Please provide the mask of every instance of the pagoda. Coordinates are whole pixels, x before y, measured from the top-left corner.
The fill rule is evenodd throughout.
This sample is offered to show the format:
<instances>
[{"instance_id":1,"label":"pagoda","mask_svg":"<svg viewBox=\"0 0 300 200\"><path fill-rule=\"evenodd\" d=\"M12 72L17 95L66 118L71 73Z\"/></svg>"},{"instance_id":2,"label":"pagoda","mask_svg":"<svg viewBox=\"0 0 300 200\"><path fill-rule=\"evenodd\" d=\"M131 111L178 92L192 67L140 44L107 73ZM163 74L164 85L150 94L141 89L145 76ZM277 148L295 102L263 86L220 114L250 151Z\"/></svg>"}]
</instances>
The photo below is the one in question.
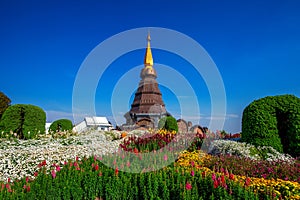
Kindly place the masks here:
<instances>
[{"instance_id":1,"label":"pagoda","mask_svg":"<svg viewBox=\"0 0 300 200\"><path fill-rule=\"evenodd\" d=\"M130 111L125 114L126 122L127 123L122 126L126 129L135 129L140 127L151 128L157 128L159 120L163 117L169 115L166 110L165 105L162 98L162 95L159 89L157 81L156 82L157 75L156 71L153 66L153 59L150 44L151 39L148 33L147 39L147 46L144 59L144 66L140 74L141 79L132 104Z\"/></svg>"}]
</instances>

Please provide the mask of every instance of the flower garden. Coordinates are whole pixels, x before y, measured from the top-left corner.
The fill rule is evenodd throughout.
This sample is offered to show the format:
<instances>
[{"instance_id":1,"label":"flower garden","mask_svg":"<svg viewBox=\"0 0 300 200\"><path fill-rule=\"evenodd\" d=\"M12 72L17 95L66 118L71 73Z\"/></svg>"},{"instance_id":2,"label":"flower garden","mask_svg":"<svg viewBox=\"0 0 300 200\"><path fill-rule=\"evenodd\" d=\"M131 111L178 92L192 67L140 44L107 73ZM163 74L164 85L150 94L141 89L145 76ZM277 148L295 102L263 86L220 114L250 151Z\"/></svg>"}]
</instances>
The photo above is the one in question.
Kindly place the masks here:
<instances>
[{"instance_id":1,"label":"flower garden","mask_svg":"<svg viewBox=\"0 0 300 200\"><path fill-rule=\"evenodd\" d=\"M110 141L105 141L106 133L94 131L81 135L71 135L67 137L56 137L52 136L48 138L44 137L38 139L22 141L17 139L1 139L1 179L6 174L5 180L0 181L0 199L300 199L300 160L278 152L270 147L256 147L249 144L217 138L216 134L209 132L205 134L181 134L164 130L149 132L141 136L129 135L122 139ZM115 149L101 153L105 144L109 146L115 145ZM16 171L10 175L9 171Z\"/></svg>"}]
</instances>

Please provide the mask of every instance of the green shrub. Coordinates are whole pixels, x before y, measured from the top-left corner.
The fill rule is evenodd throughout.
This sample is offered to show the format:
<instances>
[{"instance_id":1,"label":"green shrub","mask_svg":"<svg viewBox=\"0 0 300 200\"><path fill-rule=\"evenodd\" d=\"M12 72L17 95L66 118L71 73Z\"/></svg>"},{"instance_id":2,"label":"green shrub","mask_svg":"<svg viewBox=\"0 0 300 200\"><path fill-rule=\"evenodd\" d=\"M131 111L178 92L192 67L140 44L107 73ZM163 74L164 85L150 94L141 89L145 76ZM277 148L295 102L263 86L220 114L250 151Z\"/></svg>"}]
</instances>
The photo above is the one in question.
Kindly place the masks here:
<instances>
[{"instance_id":1,"label":"green shrub","mask_svg":"<svg viewBox=\"0 0 300 200\"><path fill-rule=\"evenodd\" d=\"M53 132L60 131L65 131L72 130L73 126L72 121L71 121L68 119L61 119L54 121L50 126L49 131L55 131Z\"/></svg>"},{"instance_id":2,"label":"green shrub","mask_svg":"<svg viewBox=\"0 0 300 200\"><path fill-rule=\"evenodd\" d=\"M167 117L164 117L160 119L158 125L158 129L163 129L165 126L166 121Z\"/></svg>"},{"instance_id":3,"label":"green shrub","mask_svg":"<svg viewBox=\"0 0 300 200\"><path fill-rule=\"evenodd\" d=\"M4 112L10 105L11 101L4 93L0 92L0 121L1 119L1 118Z\"/></svg>"},{"instance_id":4,"label":"green shrub","mask_svg":"<svg viewBox=\"0 0 300 200\"><path fill-rule=\"evenodd\" d=\"M161 119L160 120L158 126L159 129L165 129L169 131L174 131L178 132L178 126L177 122L175 118L171 116L166 116L168 117L165 117Z\"/></svg>"},{"instance_id":5,"label":"green shrub","mask_svg":"<svg viewBox=\"0 0 300 200\"><path fill-rule=\"evenodd\" d=\"M300 156L300 99L295 96L291 95L281 95L279 96L269 96L255 101L248 105L245 109L243 113L242 122L242 141L252 144L256 146L271 146L278 151L288 153L293 156Z\"/></svg>"},{"instance_id":6,"label":"green shrub","mask_svg":"<svg viewBox=\"0 0 300 200\"><path fill-rule=\"evenodd\" d=\"M33 138L39 133L45 133L46 114L45 113L42 109L38 107L33 105L21 104L16 104L7 108L2 117L2 119L0 123L0 131L5 133L6 134L1 134L2 137L11 132L15 133L14 137L17 137L21 139L29 139Z\"/></svg>"}]
</instances>

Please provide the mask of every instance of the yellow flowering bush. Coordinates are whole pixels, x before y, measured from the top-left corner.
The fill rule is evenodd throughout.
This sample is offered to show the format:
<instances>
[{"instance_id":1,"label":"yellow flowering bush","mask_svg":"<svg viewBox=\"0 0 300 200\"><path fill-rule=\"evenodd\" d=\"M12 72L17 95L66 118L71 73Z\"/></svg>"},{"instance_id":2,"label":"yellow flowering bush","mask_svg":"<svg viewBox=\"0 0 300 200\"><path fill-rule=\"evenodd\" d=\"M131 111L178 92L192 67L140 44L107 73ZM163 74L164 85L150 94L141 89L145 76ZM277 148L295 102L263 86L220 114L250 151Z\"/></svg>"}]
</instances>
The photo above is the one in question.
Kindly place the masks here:
<instances>
[{"instance_id":1,"label":"yellow flowering bush","mask_svg":"<svg viewBox=\"0 0 300 200\"><path fill-rule=\"evenodd\" d=\"M190 152L186 150L182 152L181 152L176 163L176 165L184 167L187 167L192 166L190 167L197 166L202 166L203 163L208 160L211 159L211 156L207 154L200 150L197 150Z\"/></svg>"},{"instance_id":2,"label":"yellow flowering bush","mask_svg":"<svg viewBox=\"0 0 300 200\"><path fill-rule=\"evenodd\" d=\"M171 131L169 131L165 129L159 129L157 132L157 134L161 134L159 135L164 136L170 135L175 136L177 132L175 130Z\"/></svg>"}]
</instances>

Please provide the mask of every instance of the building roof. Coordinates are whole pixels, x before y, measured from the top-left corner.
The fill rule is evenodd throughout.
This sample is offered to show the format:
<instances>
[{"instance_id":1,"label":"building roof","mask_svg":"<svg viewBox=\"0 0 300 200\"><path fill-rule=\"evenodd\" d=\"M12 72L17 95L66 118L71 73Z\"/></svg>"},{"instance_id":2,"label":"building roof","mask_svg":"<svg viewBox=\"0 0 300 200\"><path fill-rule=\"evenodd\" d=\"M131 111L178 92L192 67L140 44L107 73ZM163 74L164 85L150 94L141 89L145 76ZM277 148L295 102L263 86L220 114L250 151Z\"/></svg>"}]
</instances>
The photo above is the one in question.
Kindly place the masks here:
<instances>
[{"instance_id":1,"label":"building roof","mask_svg":"<svg viewBox=\"0 0 300 200\"><path fill-rule=\"evenodd\" d=\"M86 122L87 126L95 126L104 125L111 126L111 125L108 121L106 117L98 117L95 116L91 117L85 117L84 119Z\"/></svg>"}]
</instances>

